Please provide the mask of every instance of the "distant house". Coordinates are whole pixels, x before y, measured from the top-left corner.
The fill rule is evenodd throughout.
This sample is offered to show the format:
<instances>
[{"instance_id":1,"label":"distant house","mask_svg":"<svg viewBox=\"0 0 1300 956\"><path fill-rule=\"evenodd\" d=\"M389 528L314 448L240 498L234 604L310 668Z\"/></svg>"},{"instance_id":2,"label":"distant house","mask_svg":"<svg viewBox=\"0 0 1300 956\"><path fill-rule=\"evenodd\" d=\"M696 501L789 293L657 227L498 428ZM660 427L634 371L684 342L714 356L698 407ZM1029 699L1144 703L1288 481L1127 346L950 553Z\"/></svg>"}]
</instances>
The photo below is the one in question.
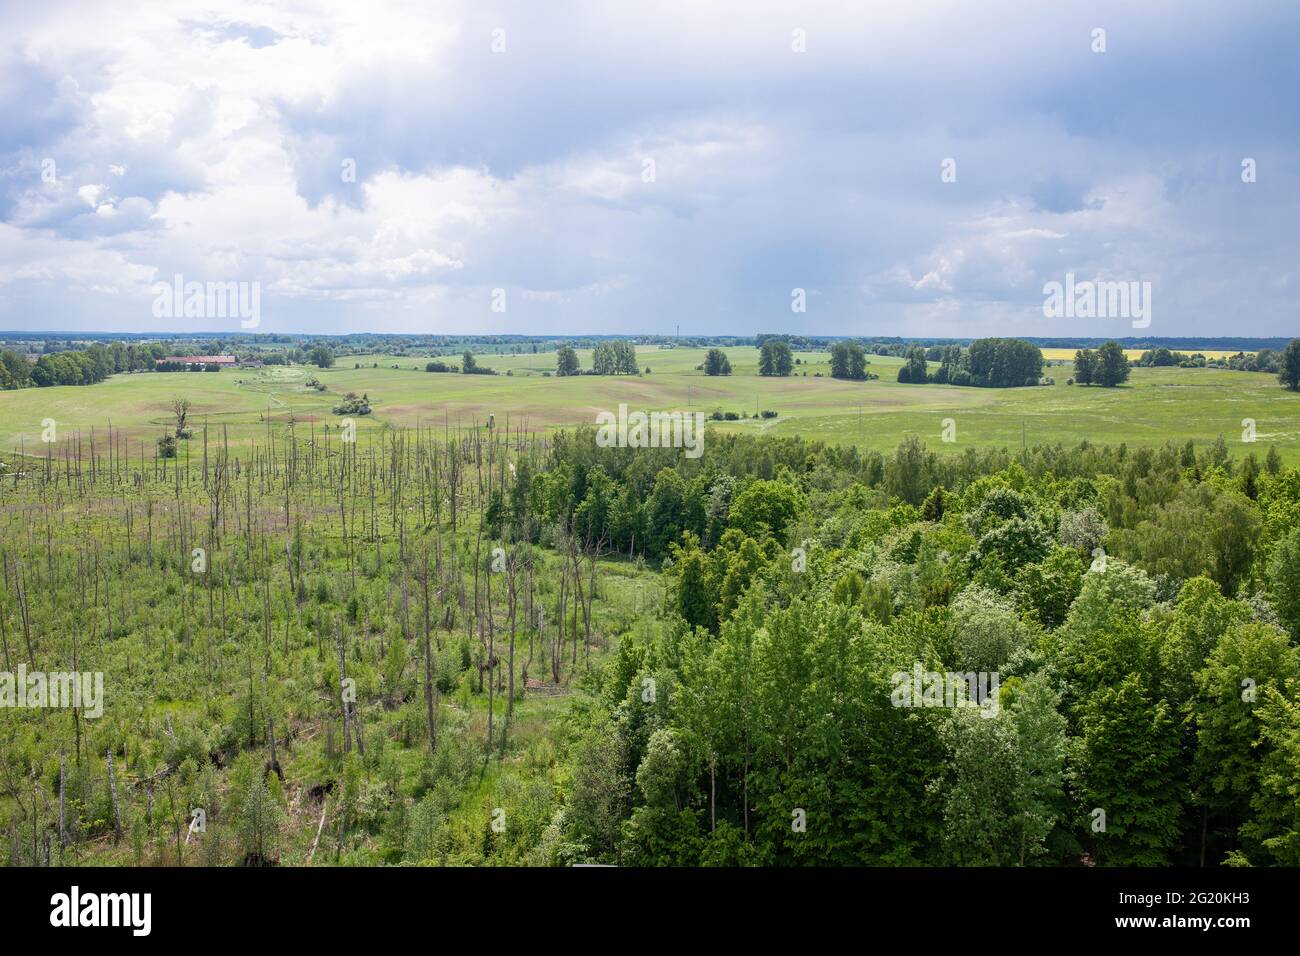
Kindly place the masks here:
<instances>
[{"instance_id":1,"label":"distant house","mask_svg":"<svg viewBox=\"0 0 1300 956\"><path fill-rule=\"evenodd\" d=\"M234 356L226 355L199 355L195 356L169 356L158 361L161 366L183 366L187 368L196 365L236 366L236 360Z\"/></svg>"},{"instance_id":2,"label":"distant house","mask_svg":"<svg viewBox=\"0 0 1300 956\"><path fill-rule=\"evenodd\" d=\"M238 362L238 368L258 369L262 368L264 363L261 359L248 359Z\"/></svg>"}]
</instances>

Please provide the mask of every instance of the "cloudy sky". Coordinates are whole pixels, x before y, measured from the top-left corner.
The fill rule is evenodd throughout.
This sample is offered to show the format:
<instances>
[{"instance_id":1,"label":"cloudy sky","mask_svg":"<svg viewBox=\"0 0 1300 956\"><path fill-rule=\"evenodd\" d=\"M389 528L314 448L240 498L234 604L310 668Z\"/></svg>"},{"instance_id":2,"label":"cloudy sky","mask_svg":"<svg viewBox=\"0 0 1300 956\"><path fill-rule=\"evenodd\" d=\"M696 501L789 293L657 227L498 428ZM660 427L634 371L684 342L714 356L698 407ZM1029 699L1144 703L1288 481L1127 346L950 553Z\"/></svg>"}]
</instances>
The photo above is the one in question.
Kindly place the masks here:
<instances>
[{"instance_id":1,"label":"cloudy sky","mask_svg":"<svg viewBox=\"0 0 1300 956\"><path fill-rule=\"evenodd\" d=\"M154 317L157 281L258 282L262 331L551 332L750 334L774 330L847 335L1133 335L1125 319L1045 319L1043 283L1075 279L1151 281L1151 335L1289 335L1300 331L1300 106L1300 4L1282 2L803 2L413 2L185 0L0 5L0 330L239 330L238 319ZM792 313L792 290L805 289L807 312ZM1242 182L1247 157L1257 181Z\"/></svg>"}]
</instances>

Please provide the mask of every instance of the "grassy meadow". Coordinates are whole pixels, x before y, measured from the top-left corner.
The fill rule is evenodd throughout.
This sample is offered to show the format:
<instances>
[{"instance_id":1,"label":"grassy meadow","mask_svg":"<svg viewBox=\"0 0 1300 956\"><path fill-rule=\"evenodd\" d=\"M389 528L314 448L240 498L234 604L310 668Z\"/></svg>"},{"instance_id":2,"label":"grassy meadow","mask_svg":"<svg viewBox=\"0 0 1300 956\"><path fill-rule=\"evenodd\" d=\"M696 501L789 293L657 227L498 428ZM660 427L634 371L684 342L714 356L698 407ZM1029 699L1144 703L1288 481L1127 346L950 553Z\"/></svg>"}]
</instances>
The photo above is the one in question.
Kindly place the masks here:
<instances>
[{"instance_id":1,"label":"grassy meadow","mask_svg":"<svg viewBox=\"0 0 1300 956\"><path fill-rule=\"evenodd\" d=\"M631 409L734 411L749 416L738 422L710 422L709 429L793 435L882 451L894 448L905 434L917 434L940 450L1062 442L1161 444L1167 440L1212 442L1220 435L1239 452L1243 418L1254 418L1260 446L1276 445L1287 463L1300 462L1300 400L1283 390L1272 375L1213 369L1135 368L1127 385L1112 389L1066 385L1073 370L1068 363L1047 365L1054 386L1001 389L897 384L898 359L871 355L869 369L881 378L866 383L830 379L828 353L797 353L796 375L786 379L757 376L757 349L728 348L734 374L710 378L698 369L704 349L638 349L641 377L553 377L555 354L478 355L479 364L499 370L496 377L424 372L425 356L345 356L325 371L309 366L227 369L217 373L119 374L98 385L34 388L0 393L0 446L7 454L39 446L43 419L54 418L60 440L103 434L110 425L134 446L145 442L146 455L171 419L169 403L176 395L190 398L197 439L207 425L210 440L245 444L294 423L300 434L338 420L331 409L348 391L368 395L374 410L357 427L470 425L494 414L500 423L537 432L594 421L597 414L626 402ZM956 420L957 443L945 447L938 441L945 417ZM761 409L778 412L776 419L755 419ZM591 352L578 352L583 368L591 367ZM314 376L326 387L323 392L305 385Z\"/></svg>"}]
</instances>

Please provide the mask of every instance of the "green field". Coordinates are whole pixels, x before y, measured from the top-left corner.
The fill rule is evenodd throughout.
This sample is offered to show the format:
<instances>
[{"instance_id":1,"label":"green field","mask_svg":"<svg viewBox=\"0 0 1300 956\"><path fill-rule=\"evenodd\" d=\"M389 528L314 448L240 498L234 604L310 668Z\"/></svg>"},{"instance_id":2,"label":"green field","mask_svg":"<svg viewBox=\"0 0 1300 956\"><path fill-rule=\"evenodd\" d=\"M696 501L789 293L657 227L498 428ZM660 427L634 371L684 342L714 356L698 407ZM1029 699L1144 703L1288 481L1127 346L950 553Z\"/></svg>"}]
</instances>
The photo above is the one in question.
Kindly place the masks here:
<instances>
[{"instance_id":1,"label":"green field","mask_svg":"<svg viewBox=\"0 0 1300 956\"><path fill-rule=\"evenodd\" d=\"M600 411L618 409L732 411L748 415L742 422L709 422L710 429L794 435L882 451L894 448L904 434L918 434L939 450L1059 442L1162 444L1165 440L1211 442L1222 435L1236 454L1242 451L1242 419L1254 419L1260 448L1276 445L1286 462L1300 462L1300 396L1285 392L1272 375L1214 369L1134 368L1128 385L1112 389L1066 385L1069 365L1048 365L1055 386L1002 389L901 385L894 380L901 360L871 355L869 368L881 379L863 383L830 379L827 353L799 353L794 377L759 378L755 348L727 349L735 372L729 377L707 377L698 369L704 349L638 350L639 363L652 371L639 377L549 377L555 354L479 355L479 364L499 370L497 377L424 372L425 357L342 357L336 367L323 371L310 366L230 369L221 372L118 375L98 385L36 388L0 393L0 450L39 449L43 419L54 418L62 442L80 433L84 446L93 427L98 440L109 428L148 448L170 420L169 401L177 395L190 398L197 438L206 422L210 439L242 444L294 422L300 433L340 420L330 410L346 392L367 393L375 410L358 427L470 425L495 414L499 424L539 431L593 422ZM939 437L946 417L956 422L957 443L943 446ZM304 385L314 375L328 388L323 393ZM778 412L776 419L755 419L760 409ZM579 352L583 368L590 367L591 352Z\"/></svg>"}]
</instances>

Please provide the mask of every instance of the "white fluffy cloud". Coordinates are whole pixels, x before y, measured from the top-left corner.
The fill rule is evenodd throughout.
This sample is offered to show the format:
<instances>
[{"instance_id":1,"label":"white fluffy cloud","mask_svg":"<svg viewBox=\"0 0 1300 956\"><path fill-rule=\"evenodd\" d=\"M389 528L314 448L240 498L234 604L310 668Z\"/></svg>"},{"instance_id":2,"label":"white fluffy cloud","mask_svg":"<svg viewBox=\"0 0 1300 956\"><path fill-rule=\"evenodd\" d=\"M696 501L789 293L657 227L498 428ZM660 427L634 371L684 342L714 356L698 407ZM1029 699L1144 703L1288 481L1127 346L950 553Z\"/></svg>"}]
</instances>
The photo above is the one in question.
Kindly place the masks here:
<instances>
[{"instance_id":1,"label":"white fluffy cloud","mask_svg":"<svg viewBox=\"0 0 1300 956\"><path fill-rule=\"evenodd\" d=\"M0 328L156 329L150 284L172 278L260 282L264 331L666 331L739 332L792 327L828 334L1121 334L1043 319L1041 285L1065 275L1152 280L1158 334L1289 334L1296 283L1297 174L1296 61L1273 38L1295 32L1300 13L1280 2L1231 11L1164 0L1142 5L1029 2L795 6L774 2L640 5L212 0L106 3L54 1L0 12L0 110ZM812 289L808 314L788 312L793 287ZM1257 159L1258 183L1241 183L1240 160ZM1091 30L1107 29L1107 53L1090 51ZM491 311L493 289L507 290L507 312ZM956 182L940 181L942 160L955 159Z\"/></svg>"}]
</instances>

